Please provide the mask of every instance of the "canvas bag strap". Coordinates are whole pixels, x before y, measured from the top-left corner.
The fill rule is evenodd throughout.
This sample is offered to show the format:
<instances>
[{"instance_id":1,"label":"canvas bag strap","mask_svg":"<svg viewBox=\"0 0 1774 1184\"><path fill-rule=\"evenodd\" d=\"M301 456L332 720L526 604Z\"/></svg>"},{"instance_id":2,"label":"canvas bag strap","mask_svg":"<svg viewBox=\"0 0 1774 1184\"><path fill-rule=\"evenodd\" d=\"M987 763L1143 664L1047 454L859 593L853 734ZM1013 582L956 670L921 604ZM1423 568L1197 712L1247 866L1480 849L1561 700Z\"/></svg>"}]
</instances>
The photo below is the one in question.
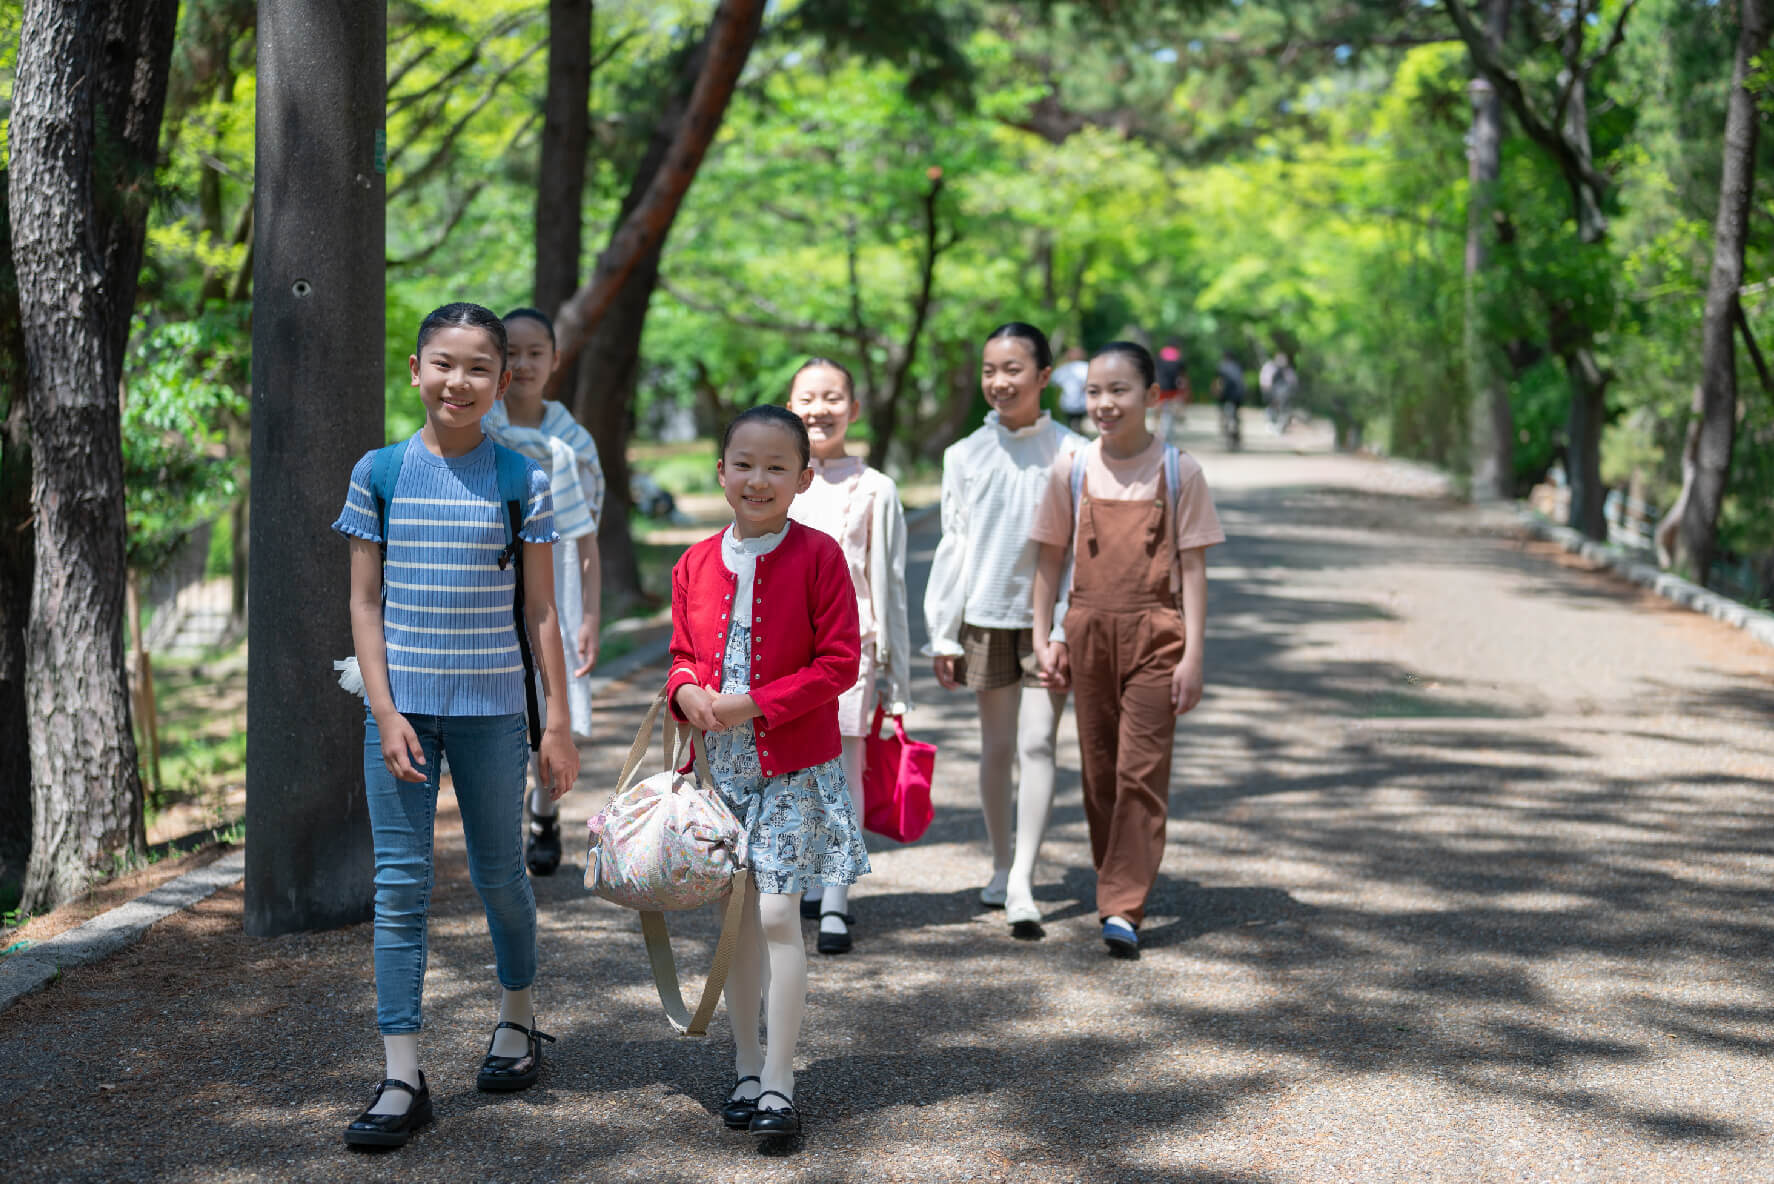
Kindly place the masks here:
<instances>
[{"instance_id":1,"label":"canvas bag strap","mask_svg":"<svg viewBox=\"0 0 1774 1184\"><path fill-rule=\"evenodd\" d=\"M739 932L747 910L755 907L755 886L748 869L740 868L734 876L713 960L694 1014L690 1013L683 999L663 913L656 911L640 911L640 917L647 951L659 996L669 1021L677 1033L697 1037L706 1036L708 1024L717 1005L736 950Z\"/></svg>"},{"instance_id":2,"label":"canvas bag strap","mask_svg":"<svg viewBox=\"0 0 1774 1184\"><path fill-rule=\"evenodd\" d=\"M1163 522L1167 523L1171 554L1171 578L1173 599L1178 613L1182 615L1182 574L1180 549L1176 546L1177 526L1175 519L1177 501L1180 495L1180 452L1176 446L1167 442L1163 454L1163 489L1160 496L1166 498Z\"/></svg>"}]
</instances>

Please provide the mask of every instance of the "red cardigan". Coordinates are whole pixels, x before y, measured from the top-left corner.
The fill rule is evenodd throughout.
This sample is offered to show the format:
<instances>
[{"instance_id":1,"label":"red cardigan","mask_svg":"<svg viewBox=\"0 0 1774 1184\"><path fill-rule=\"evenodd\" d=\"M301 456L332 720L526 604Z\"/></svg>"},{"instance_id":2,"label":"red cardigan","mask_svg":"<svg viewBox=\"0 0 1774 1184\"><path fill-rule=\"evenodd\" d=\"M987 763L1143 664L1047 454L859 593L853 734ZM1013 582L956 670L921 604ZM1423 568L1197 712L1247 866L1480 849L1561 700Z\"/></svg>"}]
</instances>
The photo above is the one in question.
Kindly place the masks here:
<instances>
[{"instance_id":1,"label":"red cardigan","mask_svg":"<svg viewBox=\"0 0 1774 1184\"><path fill-rule=\"evenodd\" d=\"M840 544L822 532L791 521L785 538L771 552L758 558L753 582L751 696L763 714L752 721L763 775L776 777L839 757L841 750L836 701L858 678L860 647L857 599ZM738 581L722 559L721 533L693 545L673 568L671 667L666 690L673 714L684 719L674 700L680 687L690 683L719 690L728 630L728 606Z\"/></svg>"}]
</instances>

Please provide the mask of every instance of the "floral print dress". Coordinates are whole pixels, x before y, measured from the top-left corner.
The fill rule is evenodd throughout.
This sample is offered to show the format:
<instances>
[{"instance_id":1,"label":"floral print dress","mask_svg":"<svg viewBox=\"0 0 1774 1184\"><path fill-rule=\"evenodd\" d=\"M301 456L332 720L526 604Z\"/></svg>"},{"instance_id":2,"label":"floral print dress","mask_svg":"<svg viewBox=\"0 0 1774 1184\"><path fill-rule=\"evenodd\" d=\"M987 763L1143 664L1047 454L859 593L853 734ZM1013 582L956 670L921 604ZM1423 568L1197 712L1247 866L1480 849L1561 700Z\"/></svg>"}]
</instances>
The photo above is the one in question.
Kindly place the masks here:
<instances>
[{"instance_id":1,"label":"floral print dress","mask_svg":"<svg viewBox=\"0 0 1774 1184\"><path fill-rule=\"evenodd\" d=\"M725 731L705 735L710 774L727 803L744 826L748 842L748 860L759 892L797 895L813 885L848 885L871 870L864 840L839 759L772 777L763 776L751 720ZM736 621L731 625L723 663L723 693L750 693L750 626Z\"/></svg>"}]
</instances>

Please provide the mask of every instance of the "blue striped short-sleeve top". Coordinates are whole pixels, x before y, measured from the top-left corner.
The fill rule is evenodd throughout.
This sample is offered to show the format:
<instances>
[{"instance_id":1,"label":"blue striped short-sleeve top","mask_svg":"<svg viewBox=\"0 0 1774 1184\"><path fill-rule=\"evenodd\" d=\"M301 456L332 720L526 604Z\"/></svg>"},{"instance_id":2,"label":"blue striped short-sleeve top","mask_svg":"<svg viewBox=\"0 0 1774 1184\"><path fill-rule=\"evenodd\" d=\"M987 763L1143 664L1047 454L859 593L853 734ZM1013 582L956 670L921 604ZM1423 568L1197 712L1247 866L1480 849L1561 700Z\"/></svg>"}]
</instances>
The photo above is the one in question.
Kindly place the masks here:
<instances>
[{"instance_id":1,"label":"blue striped short-sleeve top","mask_svg":"<svg viewBox=\"0 0 1774 1184\"><path fill-rule=\"evenodd\" d=\"M505 508L499 501L494 445L488 438L462 457L436 456L416 434L408 445L388 509L388 536L384 574L384 629L390 685L396 709L403 713L467 716L514 714L525 710L522 663L514 624L515 571L498 563L506 538ZM344 535L382 541L371 481L373 452L365 454L353 469L345 505L333 528ZM549 477L530 461L521 539L531 544L556 542Z\"/></svg>"}]
</instances>

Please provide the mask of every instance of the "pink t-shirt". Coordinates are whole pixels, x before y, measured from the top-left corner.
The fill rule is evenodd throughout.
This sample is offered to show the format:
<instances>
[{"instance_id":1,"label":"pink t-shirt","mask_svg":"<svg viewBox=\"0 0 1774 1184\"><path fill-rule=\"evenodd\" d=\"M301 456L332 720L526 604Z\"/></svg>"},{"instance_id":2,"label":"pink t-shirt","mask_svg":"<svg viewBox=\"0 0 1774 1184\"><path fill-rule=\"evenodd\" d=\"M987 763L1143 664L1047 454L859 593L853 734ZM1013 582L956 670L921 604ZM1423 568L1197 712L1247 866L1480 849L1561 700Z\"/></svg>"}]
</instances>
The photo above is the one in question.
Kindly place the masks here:
<instances>
[{"instance_id":1,"label":"pink t-shirt","mask_svg":"<svg viewBox=\"0 0 1774 1184\"><path fill-rule=\"evenodd\" d=\"M1100 500L1150 500L1156 497L1161 473L1163 442L1154 436L1147 448L1130 458L1116 458L1105 455L1100 441L1094 441L1079 454L1087 465L1084 485L1090 497ZM1226 541L1199 463L1185 451L1180 455L1179 482L1175 505L1176 545L1179 551L1206 547ZM1073 455L1062 454L1056 458L1029 534L1040 543L1063 545L1071 543L1076 517L1071 488Z\"/></svg>"}]
</instances>

